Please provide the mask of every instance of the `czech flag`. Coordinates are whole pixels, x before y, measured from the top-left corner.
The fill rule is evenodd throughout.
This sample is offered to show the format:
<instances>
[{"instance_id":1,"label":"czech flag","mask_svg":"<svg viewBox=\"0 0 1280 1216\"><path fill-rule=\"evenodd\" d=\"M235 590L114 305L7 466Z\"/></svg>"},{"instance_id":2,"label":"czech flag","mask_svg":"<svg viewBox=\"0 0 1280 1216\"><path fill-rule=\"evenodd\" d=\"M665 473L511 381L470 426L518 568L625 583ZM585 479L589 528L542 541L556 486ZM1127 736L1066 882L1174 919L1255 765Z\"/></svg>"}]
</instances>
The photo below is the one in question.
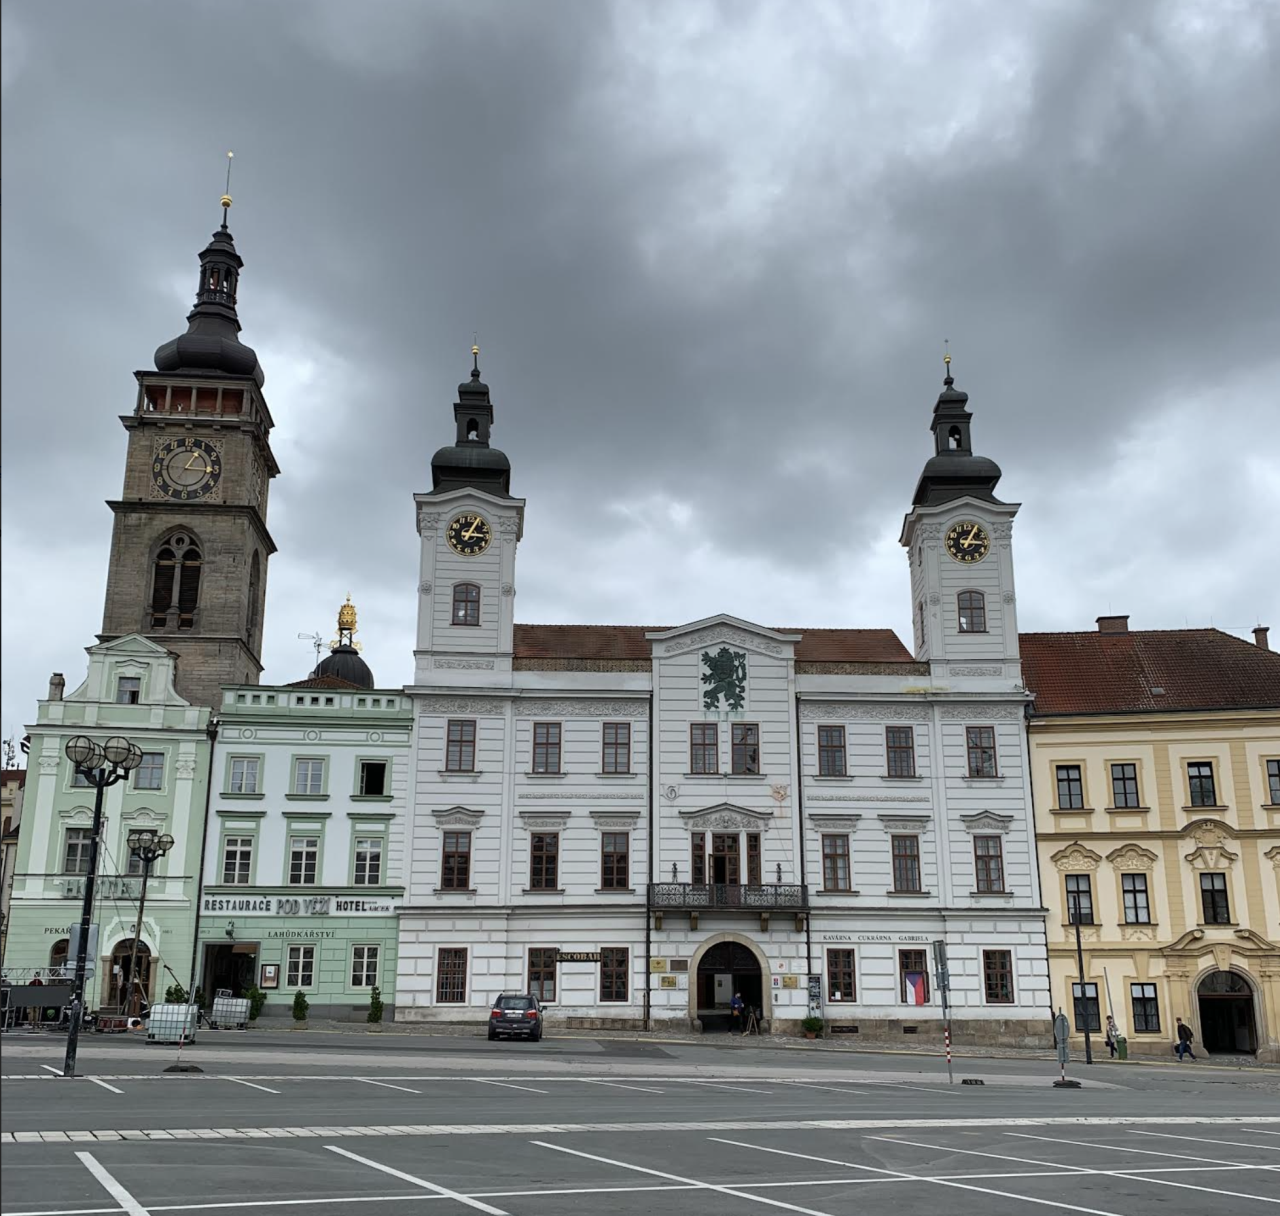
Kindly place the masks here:
<instances>
[{"instance_id":1,"label":"czech flag","mask_svg":"<svg viewBox=\"0 0 1280 1216\"><path fill-rule=\"evenodd\" d=\"M905 972L904 979L908 1004L919 1006L927 1005L927 982L925 974L921 972Z\"/></svg>"}]
</instances>

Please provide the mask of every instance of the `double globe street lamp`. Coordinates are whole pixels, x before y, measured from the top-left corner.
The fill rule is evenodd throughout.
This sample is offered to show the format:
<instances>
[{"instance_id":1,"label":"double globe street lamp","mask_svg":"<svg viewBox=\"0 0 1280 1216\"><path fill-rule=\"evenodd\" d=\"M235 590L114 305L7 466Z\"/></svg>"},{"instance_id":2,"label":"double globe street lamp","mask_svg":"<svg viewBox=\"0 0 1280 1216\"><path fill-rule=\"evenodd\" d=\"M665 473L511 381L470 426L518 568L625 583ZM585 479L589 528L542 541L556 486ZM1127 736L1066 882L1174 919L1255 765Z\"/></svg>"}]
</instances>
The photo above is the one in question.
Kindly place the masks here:
<instances>
[{"instance_id":1,"label":"double globe street lamp","mask_svg":"<svg viewBox=\"0 0 1280 1216\"><path fill-rule=\"evenodd\" d=\"M140 860L143 866L137 925L133 937L127 986L122 996L121 1012L131 1013L135 988L138 948L142 928L148 879L154 863L168 853L174 845L174 838L168 834L159 835L149 827L130 830L127 841L132 856Z\"/></svg>"},{"instance_id":2,"label":"double globe street lamp","mask_svg":"<svg viewBox=\"0 0 1280 1216\"><path fill-rule=\"evenodd\" d=\"M66 743L64 751L79 775L96 790L88 866L76 954L76 961L63 1075L74 1078L79 1034L83 1015L85 980L102 823L104 791L128 776L141 763L142 755L139 746L120 736L113 736L100 743L85 736L75 736Z\"/></svg>"}]
</instances>

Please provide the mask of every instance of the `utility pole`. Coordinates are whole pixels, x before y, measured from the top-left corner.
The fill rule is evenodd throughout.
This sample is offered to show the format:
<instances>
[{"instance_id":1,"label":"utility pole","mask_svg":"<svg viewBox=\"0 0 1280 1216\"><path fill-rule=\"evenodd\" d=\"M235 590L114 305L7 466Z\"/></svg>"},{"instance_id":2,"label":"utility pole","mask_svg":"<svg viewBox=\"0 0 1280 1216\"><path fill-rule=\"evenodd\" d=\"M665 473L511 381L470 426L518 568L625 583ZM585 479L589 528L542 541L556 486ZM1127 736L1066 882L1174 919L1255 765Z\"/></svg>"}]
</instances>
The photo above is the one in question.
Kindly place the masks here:
<instances>
[{"instance_id":1,"label":"utility pole","mask_svg":"<svg viewBox=\"0 0 1280 1216\"><path fill-rule=\"evenodd\" d=\"M1080 923L1081 925L1079 892L1070 892L1070 917L1074 927L1079 979L1080 1003L1077 1007L1083 1014L1082 1018L1085 1050L1085 1063L1089 1065L1093 1064L1090 1025L1090 1012L1087 1000L1084 961Z\"/></svg>"}]
</instances>

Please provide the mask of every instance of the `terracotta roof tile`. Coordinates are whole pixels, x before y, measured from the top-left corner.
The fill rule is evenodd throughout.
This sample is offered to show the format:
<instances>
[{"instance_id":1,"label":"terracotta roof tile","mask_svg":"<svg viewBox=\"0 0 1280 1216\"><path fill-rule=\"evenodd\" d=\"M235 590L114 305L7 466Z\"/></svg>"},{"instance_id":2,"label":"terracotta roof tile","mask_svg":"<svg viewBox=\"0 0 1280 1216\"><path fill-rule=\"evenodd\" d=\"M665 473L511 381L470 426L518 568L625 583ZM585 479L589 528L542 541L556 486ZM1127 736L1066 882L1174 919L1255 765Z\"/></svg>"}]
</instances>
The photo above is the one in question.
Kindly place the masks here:
<instances>
[{"instance_id":1,"label":"terracotta roof tile","mask_svg":"<svg viewBox=\"0 0 1280 1216\"><path fill-rule=\"evenodd\" d=\"M544 625L515 624L514 629L514 653L517 658L648 660L652 653L651 643L645 639L645 633L666 631L670 626ZM778 628L777 632L803 634L796 648L796 660L806 662L913 662L914 658L890 629L812 629Z\"/></svg>"},{"instance_id":2,"label":"terracotta roof tile","mask_svg":"<svg viewBox=\"0 0 1280 1216\"><path fill-rule=\"evenodd\" d=\"M1280 708L1280 655L1215 629L1169 630L1165 631L1037 633L1019 635L1025 685L1035 694L1035 715Z\"/></svg>"}]
</instances>

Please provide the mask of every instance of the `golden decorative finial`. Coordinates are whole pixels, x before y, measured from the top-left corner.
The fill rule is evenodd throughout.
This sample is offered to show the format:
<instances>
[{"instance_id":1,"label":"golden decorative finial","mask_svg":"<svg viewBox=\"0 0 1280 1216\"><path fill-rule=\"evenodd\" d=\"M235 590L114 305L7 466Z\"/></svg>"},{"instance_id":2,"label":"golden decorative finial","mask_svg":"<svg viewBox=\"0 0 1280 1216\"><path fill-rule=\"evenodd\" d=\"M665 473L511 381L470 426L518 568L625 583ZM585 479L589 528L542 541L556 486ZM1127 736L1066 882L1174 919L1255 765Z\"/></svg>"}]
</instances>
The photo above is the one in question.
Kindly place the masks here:
<instances>
[{"instance_id":1,"label":"golden decorative finial","mask_svg":"<svg viewBox=\"0 0 1280 1216\"><path fill-rule=\"evenodd\" d=\"M944 339L944 364L949 368L951 361L951 357L949 351L949 339Z\"/></svg>"},{"instance_id":2,"label":"golden decorative finial","mask_svg":"<svg viewBox=\"0 0 1280 1216\"><path fill-rule=\"evenodd\" d=\"M232 198L229 192L230 187L231 163L235 153L228 151L227 156L227 169L225 191L220 201L224 212L223 227L226 228L227 214L229 208L232 204Z\"/></svg>"},{"instance_id":3,"label":"golden decorative finial","mask_svg":"<svg viewBox=\"0 0 1280 1216\"><path fill-rule=\"evenodd\" d=\"M351 600L350 594L348 595L344 604L340 607L338 615L338 623L339 629L348 629L355 633L357 626L357 611Z\"/></svg>"},{"instance_id":4,"label":"golden decorative finial","mask_svg":"<svg viewBox=\"0 0 1280 1216\"><path fill-rule=\"evenodd\" d=\"M478 343L478 334L473 332L473 344L471 352L473 356L473 378L478 378L479 372L478 362L480 350Z\"/></svg>"}]
</instances>

